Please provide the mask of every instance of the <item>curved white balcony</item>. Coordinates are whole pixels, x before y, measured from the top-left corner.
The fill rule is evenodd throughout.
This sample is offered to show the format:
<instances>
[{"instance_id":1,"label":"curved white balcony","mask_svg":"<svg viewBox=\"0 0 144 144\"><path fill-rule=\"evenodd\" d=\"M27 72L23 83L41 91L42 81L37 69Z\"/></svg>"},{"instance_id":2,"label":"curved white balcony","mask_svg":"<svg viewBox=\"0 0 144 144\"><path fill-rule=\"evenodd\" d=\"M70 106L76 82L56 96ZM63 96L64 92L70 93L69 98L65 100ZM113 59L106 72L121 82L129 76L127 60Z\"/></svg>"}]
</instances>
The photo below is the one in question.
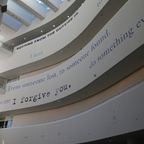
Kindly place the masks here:
<instances>
[{"instance_id":1,"label":"curved white balcony","mask_svg":"<svg viewBox=\"0 0 144 144\"><path fill-rule=\"evenodd\" d=\"M48 109L57 107L65 105L83 99L92 95L98 92L101 88L97 82L102 81L108 71L115 76L121 67L122 66L126 67L120 71L129 70L123 73L116 78L107 83L105 82L104 88L110 84L114 84L118 80L123 77L132 72L137 68L143 66L143 63L136 65L136 67L132 67L128 68L127 65L120 65L122 60L127 58L126 64L130 64L134 61L130 60L135 57L135 53L138 53L139 57L143 52L143 33L137 25L135 26L141 19L141 14L137 10L135 6L135 17L131 18L131 23L129 19L129 21L123 21L119 18L126 19L134 12L134 10L128 12L127 14L126 12L130 2L128 2L102 29L83 49L71 58L62 64L57 67L43 73L27 78L14 82L7 84L6 88L6 92L1 98L2 101L9 100L8 105L0 105L1 112L6 112L6 111L22 109L43 105ZM84 94L90 87L91 89L88 93ZM137 63L138 63L140 59L136 59ZM61 103L57 102L61 99ZM122 18L124 12L126 13ZM132 42L136 41L136 43ZM125 27L122 26L125 25Z\"/></svg>"}]
</instances>

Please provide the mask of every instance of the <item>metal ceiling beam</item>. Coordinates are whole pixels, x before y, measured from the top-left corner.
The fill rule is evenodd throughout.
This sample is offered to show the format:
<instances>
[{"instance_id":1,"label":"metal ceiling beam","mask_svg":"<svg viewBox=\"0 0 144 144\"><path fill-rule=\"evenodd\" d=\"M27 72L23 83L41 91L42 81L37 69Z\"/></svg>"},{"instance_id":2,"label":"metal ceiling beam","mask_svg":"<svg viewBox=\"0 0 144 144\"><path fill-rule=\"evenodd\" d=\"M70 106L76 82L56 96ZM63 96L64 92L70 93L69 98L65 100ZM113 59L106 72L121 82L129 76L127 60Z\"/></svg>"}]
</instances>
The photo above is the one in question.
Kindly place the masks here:
<instances>
[{"instance_id":1,"label":"metal ceiling beam","mask_svg":"<svg viewBox=\"0 0 144 144\"><path fill-rule=\"evenodd\" d=\"M44 8L34 0L14 0L14 1L23 7L28 11L34 15L41 20L43 20L45 18L46 14L46 12Z\"/></svg>"},{"instance_id":2,"label":"metal ceiling beam","mask_svg":"<svg viewBox=\"0 0 144 144\"><path fill-rule=\"evenodd\" d=\"M51 9L56 12L57 11L59 10L59 4L58 0L40 0Z\"/></svg>"},{"instance_id":3,"label":"metal ceiling beam","mask_svg":"<svg viewBox=\"0 0 144 144\"><path fill-rule=\"evenodd\" d=\"M10 15L10 16L14 18L18 21L22 23L27 26L29 26L31 24L32 20L31 15L26 11L14 2L12 1L8 1L8 8L6 13Z\"/></svg>"}]
</instances>

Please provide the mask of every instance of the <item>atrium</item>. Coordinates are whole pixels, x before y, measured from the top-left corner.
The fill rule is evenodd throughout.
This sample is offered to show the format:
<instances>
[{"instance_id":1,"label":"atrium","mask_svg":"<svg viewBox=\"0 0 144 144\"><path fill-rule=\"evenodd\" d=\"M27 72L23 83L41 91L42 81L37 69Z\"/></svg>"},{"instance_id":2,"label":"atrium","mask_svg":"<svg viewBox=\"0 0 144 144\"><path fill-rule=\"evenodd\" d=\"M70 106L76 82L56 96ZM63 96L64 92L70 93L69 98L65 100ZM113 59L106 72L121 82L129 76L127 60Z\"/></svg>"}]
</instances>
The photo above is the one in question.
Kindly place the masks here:
<instances>
[{"instance_id":1,"label":"atrium","mask_svg":"<svg viewBox=\"0 0 144 144\"><path fill-rule=\"evenodd\" d=\"M0 144L91 144L144 144L144 99L143 95L144 91L144 8L144 0L0 0L0 101Z\"/></svg>"}]
</instances>

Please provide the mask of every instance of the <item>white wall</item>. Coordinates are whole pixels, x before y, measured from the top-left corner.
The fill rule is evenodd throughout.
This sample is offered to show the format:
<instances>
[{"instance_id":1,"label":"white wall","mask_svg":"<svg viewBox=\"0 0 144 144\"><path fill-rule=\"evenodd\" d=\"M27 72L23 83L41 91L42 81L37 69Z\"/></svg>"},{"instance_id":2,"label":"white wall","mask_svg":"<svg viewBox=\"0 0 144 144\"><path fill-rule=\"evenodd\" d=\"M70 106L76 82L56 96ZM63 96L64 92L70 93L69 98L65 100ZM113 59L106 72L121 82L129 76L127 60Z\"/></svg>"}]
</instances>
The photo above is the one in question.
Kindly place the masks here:
<instances>
[{"instance_id":1,"label":"white wall","mask_svg":"<svg viewBox=\"0 0 144 144\"><path fill-rule=\"evenodd\" d=\"M118 135L143 129L144 127L144 117L143 113L144 105L143 103L144 99L143 95L144 91L143 86L144 88L144 81L131 88L119 94L115 97L89 110L77 115L57 121L52 122L45 124L36 125L24 127L5 129L0 130L0 138L1 142L3 141L8 144L46 144L48 143L53 144L62 144L79 143L96 140Z\"/></svg>"},{"instance_id":2,"label":"white wall","mask_svg":"<svg viewBox=\"0 0 144 144\"><path fill-rule=\"evenodd\" d=\"M49 74L57 73L57 76L34 86L30 86L25 88L21 88L13 90L6 91L6 94L1 96L1 100L0 111L6 111L10 109L18 109L24 107L33 106L39 104L48 103L56 99L61 99L59 98L65 97L74 92L86 86L90 83L95 80L92 76L96 73L97 78L124 58L144 43L143 40L144 35L143 32L144 28L143 17L143 9L144 1L142 0L137 1L133 0L129 0L128 2L112 19L94 38L85 48L76 55L69 60L65 62L61 65L49 71L30 78L21 80L18 82L11 83L11 86L24 84L24 83L38 79L43 78ZM79 143L96 140L144 129L144 114L143 116L144 105L143 103L144 99L143 95L144 91L144 80L142 82L120 93L116 96L105 102L86 111L71 117L47 123L48 124L42 124L30 126L14 128L0 130L0 137L1 143L14 144L39 144L37 143L46 144L48 143L53 144L60 144ZM22 107L20 104L20 99L24 96L31 96L46 90L50 91L52 95L47 100L45 99L42 101L35 103L26 103ZM60 74L59 71L64 69L68 66L73 62L78 59L86 53L88 54L88 56L71 69L63 72L63 74ZM53 97L54 95L55 88L59 88L64 84L72 85L67 91L59 93L57 97ZM108 35L102 43L94 49L93 45L99 40L102 35L106 33L108 31ZM8 98L11 99L15 98L16 95L17 100L15 105L12 105L13 100L6 104L2 101ZM114 48L110 46L116 41L116 37L117 38L121 39L121 43L113 49ZM104 52L108 49L111 50L107 55L103 56ZM122 41L123 34L128 35L126 39ZM91 67L91 61L96 64ZM10 85L7 85L7 90L8 90Z\"/></svg>"},{"instance_id":3,"label":"white wall","mask_svg":"<svg viewBox=\"0 0 144 144\"><path fill-rule=\"evenodd\" d=\"M5 111L21 109L53 102L66 97L70 95L83 88L95 80L108 70L115 65L120 61L137 49L144 43L143 40L144 33L143 32L144 28L143 15L142 16L143 8L142 6L144 1L140 0L139 3L133 0L129 0L123 7L103 28L81 51L71 58L62 64L57 67L53 69L35 76L28 78L23 79L19 81L8 84L7 85L5 94L1 96L0 107L0 111L3 112ZM43 98L42 93L46 93L45 98L38 99L39 95ZM26 86L22 86L28 83L33 83L34 81L34 85ZM71 65L76 61L79 62L75 66L71 67ZM98 45L98 43L102 37L106 37ZM36 85L35 81L40 80ZM119 45L117 41L121 41ZM105 52L109 50L109 52ZM70 69L68 68L70 65ZM96 75L96 77L93 76Z\"/></svg>"},{"instance_id":4,"label":"white wall","mask_svg":"<svg viewBox=\"0 0 144 144\"><path fill-rule=\"evenodd\" d=\"M76 115L80 113L88 110L104 102L129 88L144 80L144 67L132 74L127 77L114 85L93 96L78 102L61 107L53 109L40 111L36 112L30 112L25 114L15 115L13 117L13 123L12 127L18 127L23 126L34 125L39 124L46 123L63 119Z\"/></svg>"}]
</instances>

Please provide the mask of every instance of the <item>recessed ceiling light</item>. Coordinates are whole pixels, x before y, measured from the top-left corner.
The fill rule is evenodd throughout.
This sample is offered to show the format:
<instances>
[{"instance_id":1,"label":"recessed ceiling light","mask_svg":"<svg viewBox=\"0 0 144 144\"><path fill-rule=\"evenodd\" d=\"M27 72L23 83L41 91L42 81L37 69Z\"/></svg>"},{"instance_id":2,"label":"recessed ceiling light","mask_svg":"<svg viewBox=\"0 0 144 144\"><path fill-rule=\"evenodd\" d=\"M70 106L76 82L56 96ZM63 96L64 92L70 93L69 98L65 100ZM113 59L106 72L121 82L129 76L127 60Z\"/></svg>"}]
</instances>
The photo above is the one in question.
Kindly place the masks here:
<instances>
[{"instance_id":1,"label":"recessed ceiling light","mask_svg":"<svg viewBox=\"0 0 144 144\"><path fill-rule=\"evenodd\" d=\"M26 38L23 39L26 40Z\"/></svg>"},{"instance_id":2,"label":"recessed ceiling light","mask_svg":"<svg viewBox=\"0 0 144 144\"><path fill-rule=\"evenodd\" d=\"M13 42L12 45L14 45Z\"/></svg>"},{"instance_id":3,"label":"recessed ceiling light","mask_svg":"<svg viewBox=\"0 0 144 144\"><path fill-rule=\"evenodd\" d=\"M66 17L69 18L69 16Z\"/></svg>"},{"instance_id":4,"label":"recessed ceiling light","mask_svg":"<svg viewBox=\"0 0 144 144\"><path fill-rule=\"evenodd\" d=\"M55 27L55 25L52 26Z\"/></svg>"},{"instance_id":5,"label":"recessed ceiling light","mask_svg":"<svg viewBox=\"0 0 144 144\"><path fill-rule=\"evenodd\" d=\"M43 30L40 31L43 32Z\"/></svg>"}]
</instances>

